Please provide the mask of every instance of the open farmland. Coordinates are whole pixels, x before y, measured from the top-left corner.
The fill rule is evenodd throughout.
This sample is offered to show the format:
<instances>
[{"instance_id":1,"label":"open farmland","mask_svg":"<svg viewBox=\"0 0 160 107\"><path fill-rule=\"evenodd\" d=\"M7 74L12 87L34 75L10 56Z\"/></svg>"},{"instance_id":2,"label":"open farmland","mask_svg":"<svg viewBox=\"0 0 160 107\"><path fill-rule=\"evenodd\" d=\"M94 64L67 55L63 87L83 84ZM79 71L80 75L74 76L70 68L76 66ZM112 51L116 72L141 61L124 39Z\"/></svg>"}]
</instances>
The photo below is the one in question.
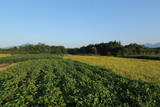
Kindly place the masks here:
<instances>
[{"instance_id":1,"label":"open farmland","mask_svg":"<svg viewBox=\"0 0 160 107\"><path fill-rule=\"evenodd\" d=\"M89 64L103 67L111 69L118 74L123 76L129 78L137 80L141 80L151 82L155 82L160 83L160 61L156 60L145 60L141 59L123 58L114 57L100 56L65 56L65 58L69 58L75 60L81 61Z\"/></svg>"},{"instance_id":2,"label":"open farmland","mask_svg":"<svg viewBox=\"0 0 160 107\"><path fill-rule=\"evenodd\" d=\"M1 34L0 43L0 107L160 107L160 34L159 30L160 26L160 0L77 0L1 0L0 5L0 36Z\"/></svg>"},{"instance_id":3,"label":"open farmland","mask_svg":"<svg viewBox=\"0 0 160 107\"><path fill-rule=\"evenodd\" d=\"M0 106L12 107L17 106L22 106L27 107L32 106L41 107L45 107L52 106L50 107L59 106L76 106L78 107L87 106L91 107L96 106L151 106L156 106L160 105L160 85L158 84L148 83L140 81L136 81L121 77L116 74L110 70L104 68L92 66L87 64L78 62L79 61L74 61L67 59L63 59L62 57L50 55L40 55L38 58L38 55L23 55L19 56L15 56L10 59L6 59L0 58L6 61L5 62L18 62L16 65L9 68L0 72L0 85L1 83L0 92Z\"/></svg>"}]
</instances>

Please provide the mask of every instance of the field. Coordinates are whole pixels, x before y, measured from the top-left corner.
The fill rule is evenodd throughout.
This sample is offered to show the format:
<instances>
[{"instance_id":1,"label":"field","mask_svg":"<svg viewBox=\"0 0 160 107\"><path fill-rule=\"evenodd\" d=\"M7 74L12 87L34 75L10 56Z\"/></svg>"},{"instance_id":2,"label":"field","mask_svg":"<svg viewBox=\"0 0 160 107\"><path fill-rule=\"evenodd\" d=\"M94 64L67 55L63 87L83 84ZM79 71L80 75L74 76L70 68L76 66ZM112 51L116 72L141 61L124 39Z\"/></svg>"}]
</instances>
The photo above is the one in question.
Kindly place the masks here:
<instances>
[{"instance_id":1,"label":"field","mask_svg":"<svg viewBox=\"0 0 160 107\"><path fill-rule=\"evenodd\" d=\"M160 83L160 61L156 60L148 60L142 59L124 58L113 57L101 56L65 56L65 58L69 58L75 60L81 61L89 64L103 67L111 69L119 75L121 75L125 77L137 80L141 80L149 82L155 82Z\"/></svg>"},{"instance_id":2,"label":"field","mask_svg":"<svg viewBox=\"0 0 160 107\"><path fill-rule=\"evenodd\" d=\"M61 56L46 54L36 55L23 55L13 56L2 58L0 58L0 63L16 63L15 65L7 69L0 72L0 85L1 83L0 92L0 106L9 107L21 106L26 107L31 107L29 106L38 107L53 107L58 106L62 107L66 106L89 107L97 107L115 106L124 107L132 106L136 107L147 106L156 106L160 105L160 84L156 84L133 80L122 77L116 74L111 70L99 67L94 66L76 61L71 60L69 59L65 59Z\"/></svg>"},{"instance_id":3,"label":"field","mask_svg":"<svg viewBox=\"0 0 160 107\"><path fill-rule=\"evenodd\" d=\"M0 58L3 57L12 56L9 54L0 54Z\"/></svg>"}]
</instances>

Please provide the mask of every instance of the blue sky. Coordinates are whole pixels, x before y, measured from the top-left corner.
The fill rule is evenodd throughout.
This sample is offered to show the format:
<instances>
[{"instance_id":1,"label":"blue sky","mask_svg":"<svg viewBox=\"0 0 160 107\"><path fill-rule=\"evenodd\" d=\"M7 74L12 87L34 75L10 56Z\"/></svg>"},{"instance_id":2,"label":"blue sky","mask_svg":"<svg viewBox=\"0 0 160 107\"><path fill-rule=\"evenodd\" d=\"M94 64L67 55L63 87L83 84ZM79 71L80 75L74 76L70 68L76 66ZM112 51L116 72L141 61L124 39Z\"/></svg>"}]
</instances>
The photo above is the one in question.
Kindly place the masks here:
<instances>
[{"instance_id":1,"label":"blue sky","mask_svg":"<svg viewBox=\"0 0 160 107\"><path fill-rule=\"evenodd\" d=\"M45 43L51 45L63 45L67 47L77 47L88 44L93 43L106 42L115 40L120 41L124 44L132 43L134 42L142 44L145 43L153 43L160 42L160 0L0 0L0 47L6 47L15 45L19 45L27 43L36 43L40 42Z\"/></svg>"}]
</instances>

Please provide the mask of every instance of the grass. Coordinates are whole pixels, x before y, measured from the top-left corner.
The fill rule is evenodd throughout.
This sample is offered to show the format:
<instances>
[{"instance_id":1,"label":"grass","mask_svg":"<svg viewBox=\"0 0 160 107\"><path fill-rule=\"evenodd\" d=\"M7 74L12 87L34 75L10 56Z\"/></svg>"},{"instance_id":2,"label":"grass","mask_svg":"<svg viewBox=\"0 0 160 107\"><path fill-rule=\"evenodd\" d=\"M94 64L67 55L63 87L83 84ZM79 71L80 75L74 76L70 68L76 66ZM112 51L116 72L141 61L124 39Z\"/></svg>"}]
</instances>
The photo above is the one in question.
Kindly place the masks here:
<instances>
[{"instance_id":1,"label":"grass","mask_svg":"<svg viewBox=\"0 0 160 107\"><path fill-rule=\"evenodd\" d=\"M0 58L3 57L7 57L12 55L9 54L0 54Z\"/></svg>"},{"instance_id":2,"label":"grass","mask_svg":"<svg viewBox=\"0 0 160 107\"><path fill-rule=\"evenodd\" d=\"M65 56L65 58L69 58L75 60L84 62L89 64L103 67L111 69L118 74L125 77L137 80L141 80L149 82L153 82L160 83L160 61L156 60L146 60L142 59L124 58L113 57L103 56Z\"/></svg>"}]
</instances>

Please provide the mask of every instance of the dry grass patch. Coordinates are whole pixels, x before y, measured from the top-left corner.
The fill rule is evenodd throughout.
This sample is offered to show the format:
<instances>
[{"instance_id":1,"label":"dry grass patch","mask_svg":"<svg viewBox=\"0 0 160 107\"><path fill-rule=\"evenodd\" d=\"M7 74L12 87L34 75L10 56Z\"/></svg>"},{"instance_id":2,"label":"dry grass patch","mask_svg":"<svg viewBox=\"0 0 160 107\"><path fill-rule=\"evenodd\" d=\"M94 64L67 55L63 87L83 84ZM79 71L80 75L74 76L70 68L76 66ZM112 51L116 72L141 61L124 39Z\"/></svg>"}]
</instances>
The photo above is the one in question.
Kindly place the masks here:
<instances>
[{"instance_id":1,"label":"dry grass patch","mask_svg":"<svg viewBox=\"0 0 160 107\"><path fill-rule=\"evenodd\" d=\"M0 58L3 57L7 57L12 55L9 54L0 54Z\"/></svg>"}]
</instances>

